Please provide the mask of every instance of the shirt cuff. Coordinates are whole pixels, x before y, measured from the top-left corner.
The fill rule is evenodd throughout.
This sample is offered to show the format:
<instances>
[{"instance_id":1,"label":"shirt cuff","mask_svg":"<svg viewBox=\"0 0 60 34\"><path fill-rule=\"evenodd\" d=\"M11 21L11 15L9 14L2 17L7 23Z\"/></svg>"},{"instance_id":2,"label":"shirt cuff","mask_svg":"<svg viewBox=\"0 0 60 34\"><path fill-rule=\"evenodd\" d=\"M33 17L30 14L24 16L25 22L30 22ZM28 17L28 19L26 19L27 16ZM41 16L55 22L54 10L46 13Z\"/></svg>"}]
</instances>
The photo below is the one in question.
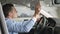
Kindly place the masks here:
<instances>
[{"instance_id":1,"label":"shirt cuff","mask_svg":"<svg viewBox=\"0 0 60 34\"><path fill-rule=\"evenodd\" d=\"M37 19L34 17L32 19L35 23Z\"/></svg>"}]
</instances>

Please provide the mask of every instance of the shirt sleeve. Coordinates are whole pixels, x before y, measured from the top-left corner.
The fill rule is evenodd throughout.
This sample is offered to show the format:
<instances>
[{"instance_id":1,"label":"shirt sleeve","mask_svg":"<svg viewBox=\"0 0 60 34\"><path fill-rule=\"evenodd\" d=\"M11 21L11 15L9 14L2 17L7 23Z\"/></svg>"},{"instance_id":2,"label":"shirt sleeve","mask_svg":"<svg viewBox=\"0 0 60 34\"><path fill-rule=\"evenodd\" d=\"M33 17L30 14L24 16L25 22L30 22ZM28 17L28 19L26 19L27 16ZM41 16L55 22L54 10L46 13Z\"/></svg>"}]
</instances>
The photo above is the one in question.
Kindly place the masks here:
<instances>
[{"instance_id":1,"label":"shirt sleeve","mask_svg":"<svg viewBox=\"0 0 60 34\"><path fill-rule=\"evenodd\" d=\"M34 25L36 21L36 18L34 16L31 20L24 22L22 22L22 23L9 20L6 20L7 24L8 30L12 32L29 32L32 28Z\"/></svg>"},{"instance_id":2,"label":"shirt sleeve","mask_svg":"<svg viewBox=\"0 0 60 34\"><path fill-rule=\"evenodd\" d=\"M22 23L24 29L20 31L24 32L22 31L26 32L29 32L32 28L34 25L36 21L36 18L34 16L31 20L24 22L23 21L23 25Z\"/></svg>"}]
</instances>

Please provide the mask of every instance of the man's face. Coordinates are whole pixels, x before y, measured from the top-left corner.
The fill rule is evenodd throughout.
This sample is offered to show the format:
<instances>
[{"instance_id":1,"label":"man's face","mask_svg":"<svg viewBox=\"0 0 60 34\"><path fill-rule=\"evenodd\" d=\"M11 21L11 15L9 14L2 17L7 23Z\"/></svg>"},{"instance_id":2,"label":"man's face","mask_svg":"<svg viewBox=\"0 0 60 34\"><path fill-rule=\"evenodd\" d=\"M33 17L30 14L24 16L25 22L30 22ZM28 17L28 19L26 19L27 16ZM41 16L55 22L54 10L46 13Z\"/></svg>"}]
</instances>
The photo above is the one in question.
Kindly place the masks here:
<instances>
[{"instance_id":1,"label":"man's face","mask_svg":"<svg viewBox=\"0 0 60 34\"><path fill-rule=\"evenodd\" d=\"M17 16L17 12L15 8L13 6L12 8L11 17L14 18L18 17Z\"/></svg>"}]
</instances>

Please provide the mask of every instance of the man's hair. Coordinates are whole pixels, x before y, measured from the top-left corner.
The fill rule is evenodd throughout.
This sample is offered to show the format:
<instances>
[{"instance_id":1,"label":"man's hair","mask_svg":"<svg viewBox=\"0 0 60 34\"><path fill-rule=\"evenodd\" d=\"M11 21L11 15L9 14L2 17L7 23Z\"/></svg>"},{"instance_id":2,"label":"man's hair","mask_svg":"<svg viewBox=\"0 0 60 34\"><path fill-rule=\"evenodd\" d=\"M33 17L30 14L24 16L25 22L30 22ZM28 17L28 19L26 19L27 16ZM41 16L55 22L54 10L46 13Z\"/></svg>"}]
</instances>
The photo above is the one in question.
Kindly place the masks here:
<instances>
[{"instance_id":1,"label":"man's hair","mask_svg":"<svg viewBox=\"0 0 60 34\"><path fill-rule=\"evenodd\" d=\"M10 11L11 13L12 7L14 7L13 4L9 4L11 3L3 5L2 6L3 12L5 17L7 17L9 13Z\"/></svg>"}]
</instances>

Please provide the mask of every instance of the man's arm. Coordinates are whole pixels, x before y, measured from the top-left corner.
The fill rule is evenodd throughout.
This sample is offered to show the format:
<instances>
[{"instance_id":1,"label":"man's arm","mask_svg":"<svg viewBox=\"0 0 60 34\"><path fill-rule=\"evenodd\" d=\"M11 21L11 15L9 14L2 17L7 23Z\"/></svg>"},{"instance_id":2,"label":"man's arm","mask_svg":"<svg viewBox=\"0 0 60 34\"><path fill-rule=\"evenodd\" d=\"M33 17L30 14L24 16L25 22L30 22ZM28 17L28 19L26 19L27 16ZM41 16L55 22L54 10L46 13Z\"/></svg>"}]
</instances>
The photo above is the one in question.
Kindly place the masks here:
<instances>
[{"instance_id":1,"label":"man's arm","mask_svg":"<svg viewBox=\"0 0 60 34\"><path fill-rule=\"evenodd\" d=\"M36 21L39 17L39 14L41 13L39 13L41 9L40 3L38 2L35 7L35 12L32 19L30 21L26 22L24 26L27 33L28 32L31 30L34 25Z\"/></svg>"},{"instance_id":2,"label":"man's arm","mask_svg":"<svg viewBox=\"0 0 60 34\"><path fill-rule=\"evenodd\" d=\"M32 19L28 21L20 22L13 21L9 19L6 20L7 26L9 31L12 32L21 32L19 33L24 32L29 32L32 28L34 25L36 21L36 18L33 17Z\"/></svg>"}]
</instances>

